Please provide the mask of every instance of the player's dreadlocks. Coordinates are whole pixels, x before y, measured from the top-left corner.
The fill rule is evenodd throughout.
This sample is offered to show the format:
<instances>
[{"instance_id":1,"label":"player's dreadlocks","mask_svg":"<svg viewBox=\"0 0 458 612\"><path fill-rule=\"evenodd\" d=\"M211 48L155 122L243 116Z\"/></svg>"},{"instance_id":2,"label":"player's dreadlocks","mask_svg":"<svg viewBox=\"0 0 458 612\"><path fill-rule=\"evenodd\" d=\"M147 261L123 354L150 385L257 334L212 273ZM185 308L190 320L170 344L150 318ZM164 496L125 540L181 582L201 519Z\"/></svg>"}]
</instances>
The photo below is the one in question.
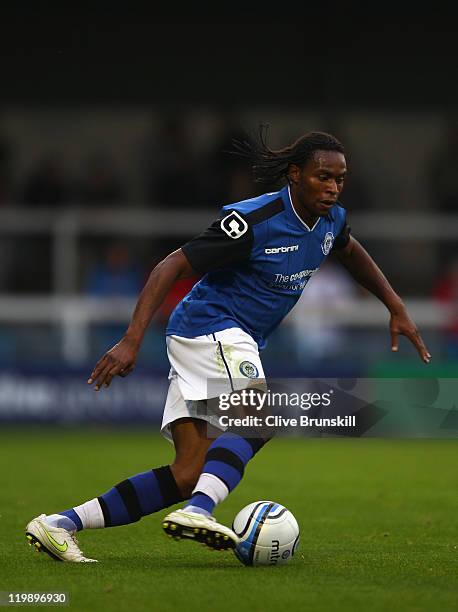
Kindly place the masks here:
<instances>
[{"instance_id":1,"label":"player's dreadlocks","mask_svg":"<svg viewBox=\"0 0 458 612\"><path fill-rule=\"evenodd\" d=\"M249 159L252 164L253 174L255 182L261 183L274 184L287 177L287 172L289 164L296 164L300 166L307 162L312 156L315 150L337 151L344 154L344 147L335 137L325 132L313 131L305 134L291 145L279 150L272 150L267 144L268 124L260 124L259 129L259 136L257 141L251 142L247 140L233 140L234 153Z\"/></svg>"}]
</instances>

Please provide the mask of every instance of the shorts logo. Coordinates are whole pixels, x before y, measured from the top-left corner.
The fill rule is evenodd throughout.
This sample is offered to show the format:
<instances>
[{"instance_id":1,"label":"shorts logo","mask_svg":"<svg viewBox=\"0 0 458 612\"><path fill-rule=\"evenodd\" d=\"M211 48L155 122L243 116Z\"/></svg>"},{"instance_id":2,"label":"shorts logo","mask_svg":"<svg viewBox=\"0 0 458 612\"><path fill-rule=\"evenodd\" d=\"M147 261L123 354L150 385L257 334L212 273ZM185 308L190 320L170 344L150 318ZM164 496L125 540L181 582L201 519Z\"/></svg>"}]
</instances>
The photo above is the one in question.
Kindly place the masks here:
<instances>
[{"instance_id":1,"label":"shorts logo","mask_svg":"<svg viewBox=\"0 0 458 612\"><path fill-rule=\"evenodd\" d=\"M248 224L236 211L232 211L232 212L221 220L221 228L229 237L233 239L237 239L246 233L248 229Z\"/></svg>"},{"instance_id":2,"label":"shorts logo","mask_svg":"<svg viewBox=\"0 0 458 612\"><path fill-rule=\"evenodd\" d=\"M252 363L248 361L244 361L240 363L239 369L242 374L247 377L252 378L256 378L260 375L259 374L257 367Z\"/></svg>"},{"instance_id":3,"label":"shorts logo","mask_svg":"<svg viewBox=\"0 0 458 612\"><path fill-rule=\"evenodd\" d=\"M324 255L328 255L332 247L334 240L334 236L332 232L327 232L324 238L322 245L321 245Z\"/></svg>"}]
</instances>

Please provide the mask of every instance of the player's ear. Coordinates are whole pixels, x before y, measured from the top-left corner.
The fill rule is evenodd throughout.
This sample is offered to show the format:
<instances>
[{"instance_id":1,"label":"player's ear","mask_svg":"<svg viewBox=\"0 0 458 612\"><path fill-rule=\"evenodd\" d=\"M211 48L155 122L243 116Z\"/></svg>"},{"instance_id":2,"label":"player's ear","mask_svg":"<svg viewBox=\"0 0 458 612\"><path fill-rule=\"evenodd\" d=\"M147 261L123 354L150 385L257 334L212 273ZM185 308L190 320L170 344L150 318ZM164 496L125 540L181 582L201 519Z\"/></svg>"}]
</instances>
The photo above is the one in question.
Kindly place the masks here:
<instances>
[{"instance_id":1,"label":"player's ear","mask_svg":"<svg viewBox=\"0 0 458 612\"><path fill-rule=\"evenodd\" d=\"M295 164L290 164L288 168L288 172L287 174L288 180L290 184L298 184L299 182L300 168Z\"/></svg>"}]
</instances>

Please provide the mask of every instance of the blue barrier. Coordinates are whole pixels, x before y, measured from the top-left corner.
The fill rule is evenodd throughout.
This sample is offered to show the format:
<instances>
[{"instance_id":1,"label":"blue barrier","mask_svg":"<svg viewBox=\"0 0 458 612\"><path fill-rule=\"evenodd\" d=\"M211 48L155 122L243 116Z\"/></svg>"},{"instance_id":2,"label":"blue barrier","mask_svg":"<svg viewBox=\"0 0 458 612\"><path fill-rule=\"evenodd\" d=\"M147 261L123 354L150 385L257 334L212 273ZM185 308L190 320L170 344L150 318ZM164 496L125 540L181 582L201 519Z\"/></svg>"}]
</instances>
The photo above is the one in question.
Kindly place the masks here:
<instances>
[{"instance_id":1,"label":"blue barrier","mask_svg":"<svg viewBox=\"0 0 458 612\"><path fill-rule=\"evenodd\" d=\"M103 389L97 393L87 382L88 371L63 370L35 371L15 371L0 372L0 422L22 422L33 423L38 422L61 423L101 422L114 423L147 422L160 423L168 387L167 376L150 373L135 373L125 379L114 379L109 389Z\"/></svg>"}]
</instances>

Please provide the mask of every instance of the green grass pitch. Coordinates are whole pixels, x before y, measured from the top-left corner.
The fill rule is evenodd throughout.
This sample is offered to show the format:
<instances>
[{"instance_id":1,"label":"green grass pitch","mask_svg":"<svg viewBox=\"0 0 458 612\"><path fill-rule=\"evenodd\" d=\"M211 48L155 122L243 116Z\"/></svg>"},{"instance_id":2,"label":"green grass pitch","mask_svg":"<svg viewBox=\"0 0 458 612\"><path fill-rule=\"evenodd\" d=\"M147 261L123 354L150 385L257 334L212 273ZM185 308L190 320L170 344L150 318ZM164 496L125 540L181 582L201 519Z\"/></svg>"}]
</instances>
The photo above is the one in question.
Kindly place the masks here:
<instances>
[{"instance_id":1,"label":"green grass pitch","mask_svg":"<svg viewBox=\"0 0 458 612\"><path fill-rule=\"evenodd\" d=\"M167 538L160 528L163 511L129 526L80 533L79 540L84 553L100 560L98 564L62 564L36 552L25 543L24 530L26 522L39 513L62 510L101 494L123 479L138 472L171 462L172 446L152 430L4 429L0 436L1 475L0 502L0 591L68 591L72 611L101 609L134 612L138 610L263 610L284 609L329 610L456 610L458 598L458 500L457 489L458 441L353 439L274 439L247 468L243 482L216 511L216 516L228 525L241 506L258 499L271 499L285 504L296 515L301 528L301 546L290 564L281 567L245 568L230 551L219 554L189 541L176 542Z\"/></svg>"}]
</instances>

